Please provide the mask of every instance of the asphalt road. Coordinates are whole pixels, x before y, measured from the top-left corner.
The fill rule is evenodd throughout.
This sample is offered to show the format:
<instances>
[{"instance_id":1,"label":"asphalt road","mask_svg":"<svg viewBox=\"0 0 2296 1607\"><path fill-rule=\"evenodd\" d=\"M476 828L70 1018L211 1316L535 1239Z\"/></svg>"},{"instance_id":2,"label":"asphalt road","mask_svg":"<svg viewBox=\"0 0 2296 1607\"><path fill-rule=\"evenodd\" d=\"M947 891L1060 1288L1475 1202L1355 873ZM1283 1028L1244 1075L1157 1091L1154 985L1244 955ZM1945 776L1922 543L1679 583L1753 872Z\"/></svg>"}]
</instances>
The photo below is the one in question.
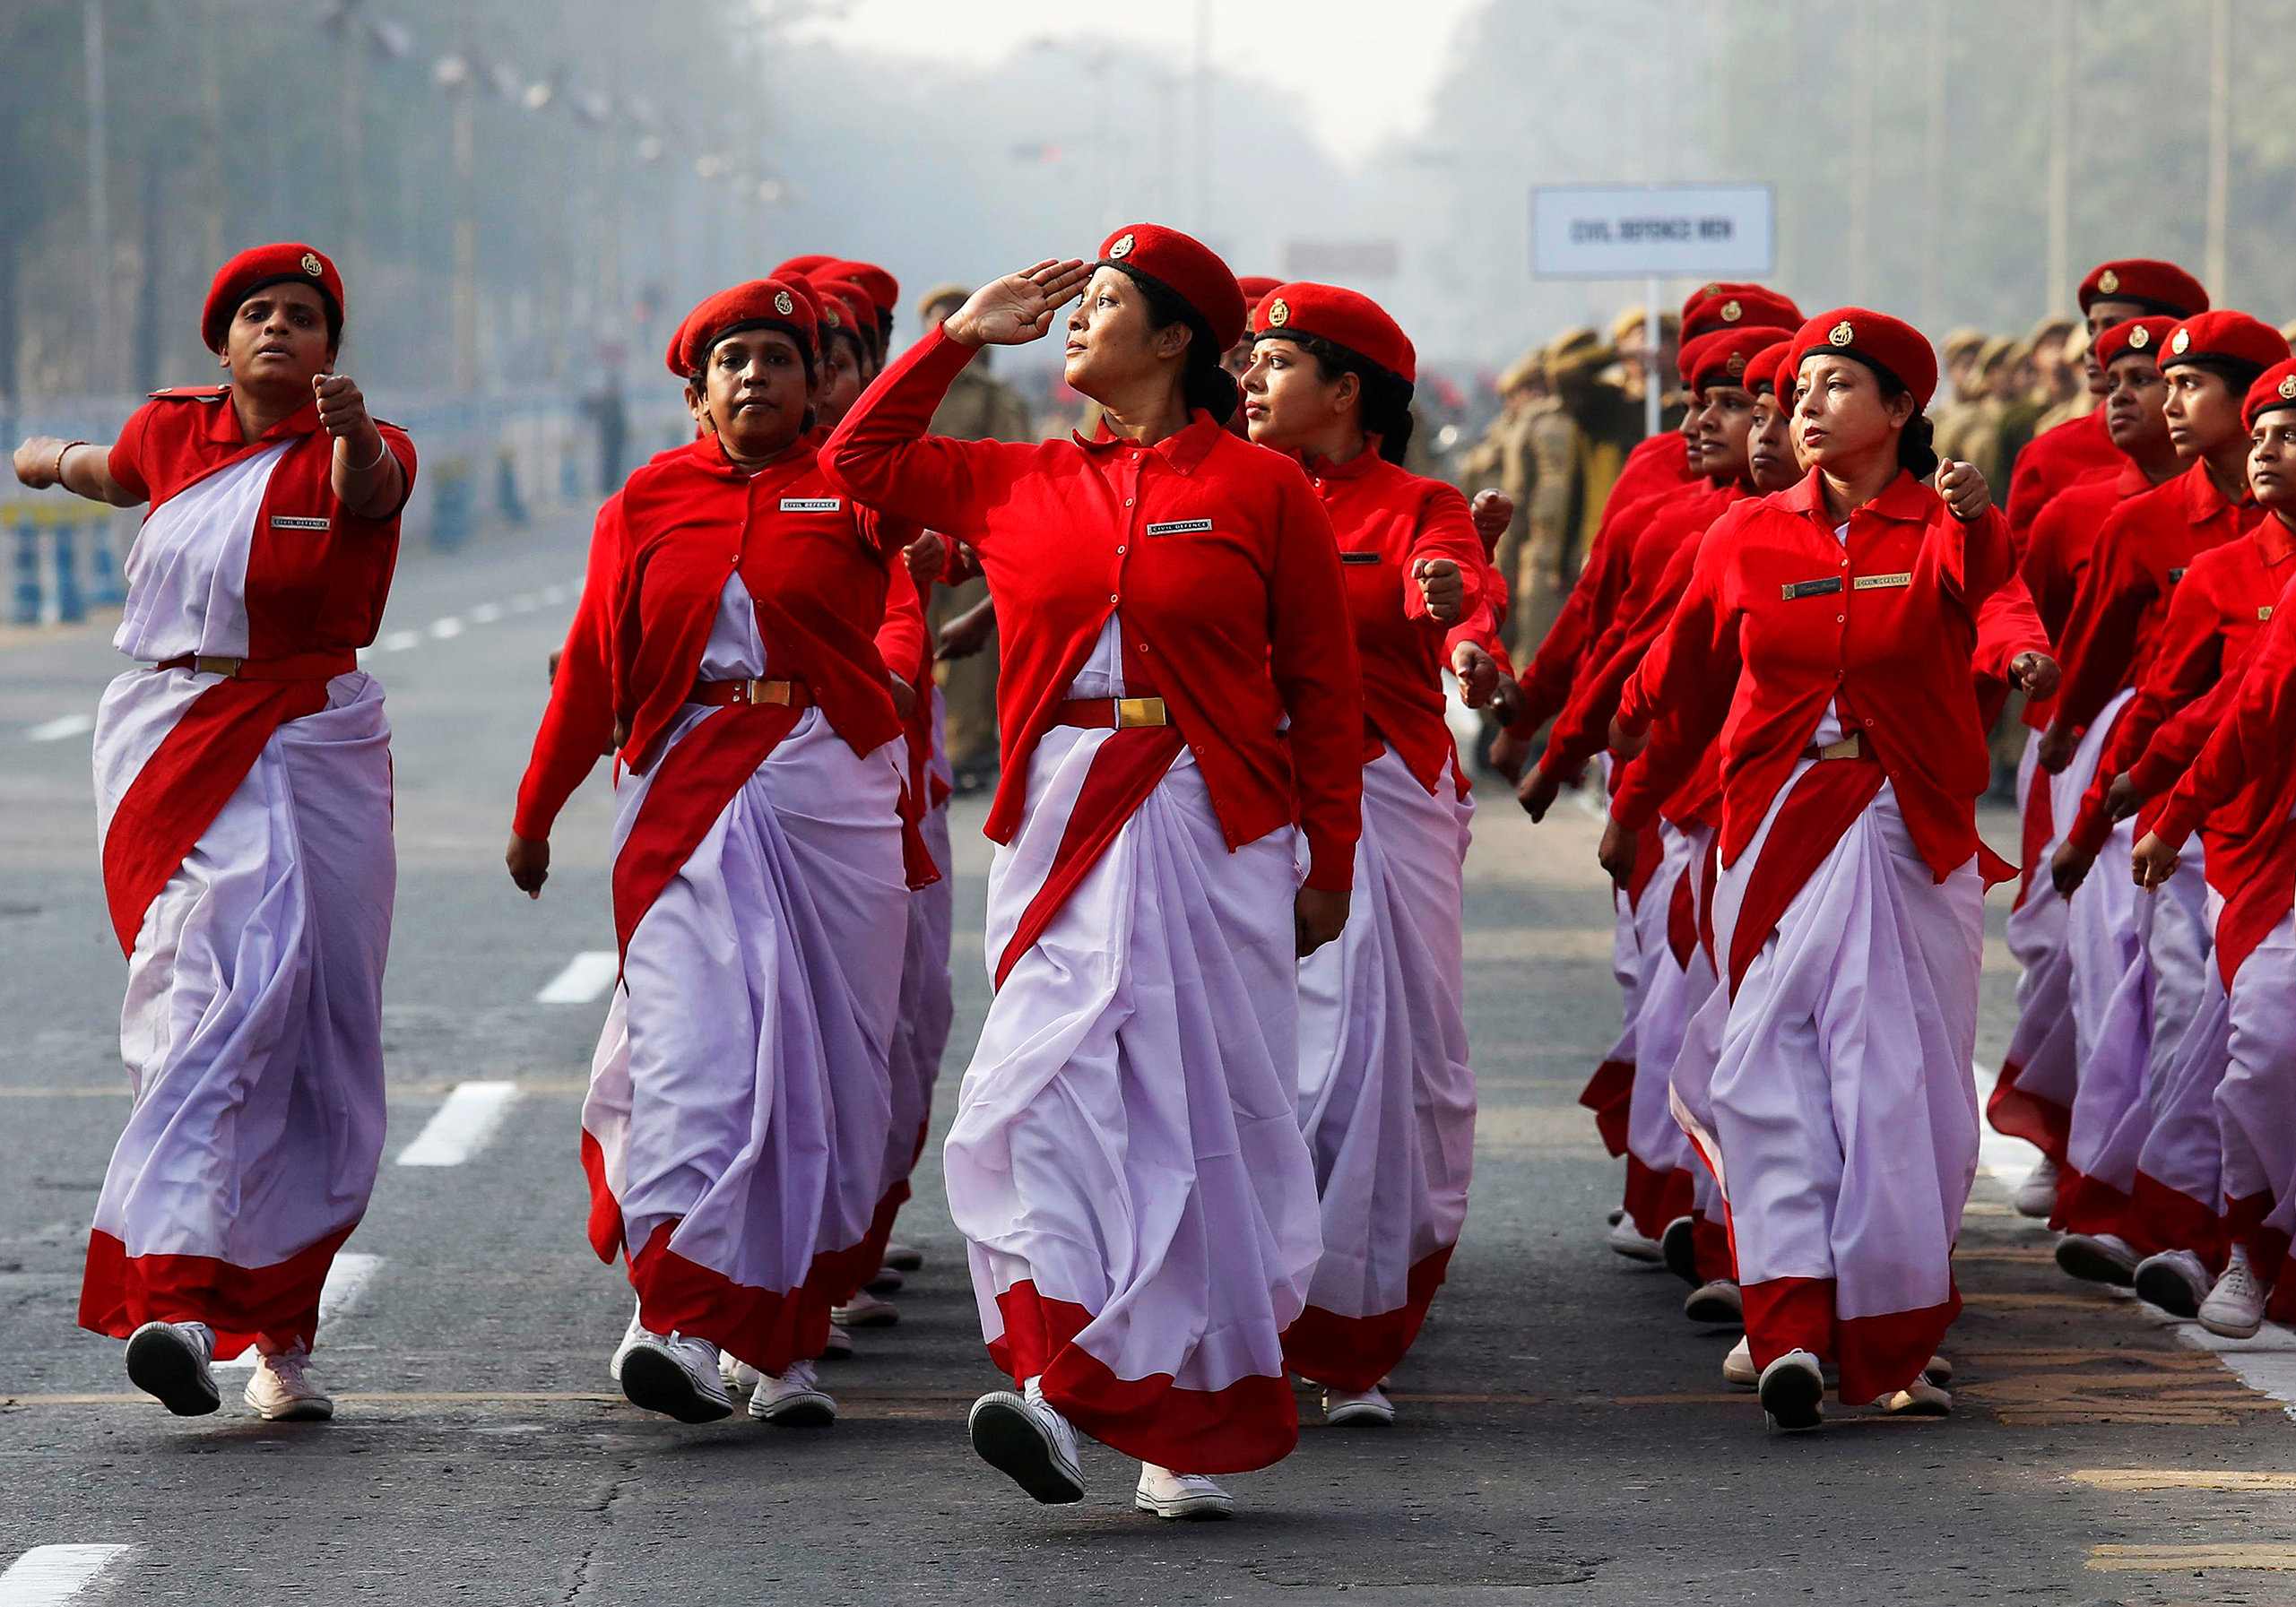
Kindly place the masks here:
<instances>
[{"instance_id":1,"label":"asphalt road","mask_svg":"<svg viewBox=\"0 0 2296 1607\"><path fill-rule=\"evenodd\" d=\"M115 1035L123 965L105 924L94 851L83 718L117 666L103 626L0 638L0 1603L644 1603L1389 1602L1433 1604L1845 1602L2253 1603L2296 1601L2296 1432L2279 1403L2134 1304L2064 1281L1995 1178L1981 1179L1960 1257L1969 1309L1945 1347L1960 1369L1954 1417L1919 1424L1842 1413L1823 1433L1780 1441L1718 1371L1734 1334L1687 1324L1674 1279L1624 1263L1599 1242L1621 1177L1573 1099L1616 1024L1592 816L1567 806L1540 828L1489 794L1469 869L1468 1010L1484 1097L1473 1205L1449 1283L1395 1385L1402 1418L1391 1432L1306 1431L1287 1464L1228 1482L1244 1510L1232 1525L1161 1525L1130 1510L1131 1464L1092 1451L1084 1506L1043 1509L971 1457L961 1420L989 1368L930 1147L903 1230L931 1258L897 1297L903 1320L824 1373L844 1412L830 1431L671 1424L624 1404L604 1374L629 1306L621 1276L590 1255L576 1150L579 1092L603 1004L537 1001L581 953L611 947L605 885L606 788L594 778L560 823L554 881L539 904L515 894L499 867L511 795L543 696L542 662L568 618L585 532L563 521L446 557L409 554L377 654L395 730L401 886L386 1011L393 1134L380 1185L321 1332L317 1366L342 1397L332 1426L263 1426L228 1392L221 1415L177 1421L128 1387L117 1343L74 1328L78 1264L99 1180L126 1104ZM986 854L976 807L959 809L958 1023L938 1109L943 1121L986 999L978 936ZM515 1083L499 1129L460 1165L410 1168L394 1160L461 1083ZM1984 1053L1998 1053L2012 977L1997 944L1988 968ZM2272 1386L2296 1341L2270 1333L2231 1361Z\"/></svg>"}]
</instances>

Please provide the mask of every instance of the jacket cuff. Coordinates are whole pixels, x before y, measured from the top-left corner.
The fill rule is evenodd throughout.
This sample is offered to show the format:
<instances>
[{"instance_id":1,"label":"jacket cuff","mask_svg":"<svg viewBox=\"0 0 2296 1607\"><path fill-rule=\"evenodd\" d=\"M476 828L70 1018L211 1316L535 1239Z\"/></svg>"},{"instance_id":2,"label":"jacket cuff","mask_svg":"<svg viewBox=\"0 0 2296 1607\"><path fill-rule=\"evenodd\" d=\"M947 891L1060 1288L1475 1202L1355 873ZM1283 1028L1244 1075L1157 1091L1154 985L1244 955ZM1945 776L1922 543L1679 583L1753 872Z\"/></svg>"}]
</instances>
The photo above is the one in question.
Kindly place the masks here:
<instances>
[{"instance_id":1,"label":"jacket cuff","mask_svg":"<svg viewBox=\"0 0 2296 1607\"><path fill-rule=\"evenodd\" d=\"M1353 890L1356 842L1351 840L1342 840L1320 828L1307 827L1304 829L1310 854L1310 868L1303 885L1307 888L1326 892L1347 892Z\"/></svg>"}]
</instances>

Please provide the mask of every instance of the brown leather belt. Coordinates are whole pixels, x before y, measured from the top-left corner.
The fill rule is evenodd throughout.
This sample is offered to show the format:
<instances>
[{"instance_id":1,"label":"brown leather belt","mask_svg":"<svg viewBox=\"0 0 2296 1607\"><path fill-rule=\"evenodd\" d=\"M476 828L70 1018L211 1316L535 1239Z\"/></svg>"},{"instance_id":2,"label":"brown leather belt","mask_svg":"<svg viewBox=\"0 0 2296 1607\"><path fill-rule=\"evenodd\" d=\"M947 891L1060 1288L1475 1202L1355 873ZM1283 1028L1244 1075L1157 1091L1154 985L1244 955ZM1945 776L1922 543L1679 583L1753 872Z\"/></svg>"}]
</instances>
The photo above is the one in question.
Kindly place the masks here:
<instances>
[{"instance_id":1,"label":"brown leather belt","mask_svg":"<svg viewBox=\"0 0 2296 1607\"><path fill-rule=\"evenodd\" d=\"M1865 756L1865 751L1859 736L1851 734L1830 745L1807 747L1801 755L1803 758L1816 761L1858 759Z\"/></svg>"},{"instance_id":2,"label":"brown leather belt","mask_svg":"<svg viewBox=\"0 0 2296 1607\"><path fill-rule=\"evenodd\" d=\"M715 706L774 706L803 709L814 706L814 699L809 686L801 681L788 679L742 678L728 680L697 680L688 698L689 703Z\"/></svg>"},{"instance_id":3,"label":"brown leather belt","mask_svg":"<svg viewBox=\"0 0 2296 1607\"><path fill-rule=\"evenodd\" d=\"M324 681L358 670L356 652L346 649L305 652L269 659L250 659L210 655L185 654L155 663L155 670L188 670L196 674L213 674L248 681L265 682Z\"/></svg>"},{"instance_id":4,"label":"brown leather belt","mask_svg":"<svg viewBox=\"0 0 2296 1607\"><path fill-rule=\"evenodd\" d=\"M1054 723L1087 729L1126 729L1168 726L1172 723L1165 701L1159 696L1144 697L1068 699L1056 705Z\"/></svg>"}]
</instances>

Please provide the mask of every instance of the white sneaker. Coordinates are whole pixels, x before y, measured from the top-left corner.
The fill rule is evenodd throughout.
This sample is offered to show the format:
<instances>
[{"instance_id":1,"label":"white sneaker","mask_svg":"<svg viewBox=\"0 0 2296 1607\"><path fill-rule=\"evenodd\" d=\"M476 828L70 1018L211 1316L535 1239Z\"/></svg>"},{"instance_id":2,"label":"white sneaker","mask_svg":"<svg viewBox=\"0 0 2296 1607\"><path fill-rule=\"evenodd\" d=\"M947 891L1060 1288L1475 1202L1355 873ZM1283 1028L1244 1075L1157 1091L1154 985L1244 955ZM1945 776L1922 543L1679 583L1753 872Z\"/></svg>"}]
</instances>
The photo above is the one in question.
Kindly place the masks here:
<instances>
[{"instance_id":1,"label":"white sneaker","mask_svg":"<svg viewBox=\"0 0 2296 1607\"><path fill-rule=\"evenodd\" d=\"M691 1424L715 1421L731 1415L734 1405L720 1378L720 1352L710 1342L676 1333L663 1335L645 1332L623 1354L620 1378L623 1394L633 1404Z\"/></svg>"},{"instance_id":2,"label":"white sneaker","mask_svg":"<svg viewBox=\"0 0 2296 1607\"><path fill-rule=\"evenodd\" d=\"M899 1319L898 1308L865 1289L857 1292L849 1303L831 1309L833 1325L847 1329L896 1326Z\"/></svg>"},{"instance_id":3,"label":"white sneaker","mask_svg":"<svg viewBox=\"0 0 2296 1607\"><path fill-rule=\"evenodd\" d=\"M1025 1394L997 1390L977 1399L968 1416L968 1430L975 1455L1015 1481L1031 1497L1044 1504L1071 1504L1083 1499L1085 1488L1074 1428L1042 1398L1037 1380L1030 1379Z\"/></svg>"},{"instance_id":4,"label":"white sneaker","mask_svg":"<svg viewBox=\"0 0 2296 1607\"><path fill-rule=\"evenodd\" d=\"M2126 1240L2114 1234L2066 1233L2060 1238L2055 1248L2055 1260L2061 1271L2078 1279L2120 1287L2129 1287L2141 1257Z\"/></svg>"},{"instance_id":5,"label":"white sneaker","mask_svg":"<svg viewBox=\"0 0 2296 1607\"><path fill-rule=\"evenodd\" d=\"M2258 1280L2250 1266L2246 1247L2236 1245L2231 1250L2227 1266L2196 1311L2199 1323L2209 1331L2225 1338L2252 1337L2261 1326L2270 1288Z\"/></svg>"},{"instance_id":6,"label":"white sneaker","mask_svg":"<svg viewBox=\"0 0 2296 1607\"><path fill-rule=\"evenodd\" d=\"M759 1374L746 1408L752 1419L783 1427L827 1427L835 1423L836 1408L833 1398L818 1386L811 1362L794 1360L779 1378Z\"/></svg>"},{"instance_id":7,"label":"white sneaker","mask_svg":"<svg viewBox=\"0 0 2296 1607\"><path fill-rule=\"evenodd\" d=\"M1180 1473L1145 1462L1135 1491L1135 1508L1167 1520L1218 1520L1232 1517L1235 1501L1209 1476Z\"/></svg>"},{"instance_id":8,"label":"white sneaker","mask_svg":"<svg viewBox=\"0 0 2296 1607\"><path fill-rule=\"evenodd\" d=\"M888 1244L883 1258L883 1266L905 1273L919 1270L924 1263L924 1254L919 1248L895 1241Z\"/></svg>"},{"instance_id":9,"label":"white sneaker","mask_svg":"<svg viewBox=\"0 0 2296 1607\"><path fill-rule=\"evenodd\" d=\"M2020 1215L2044 1220L2053 1214L2057 1205L2060 1171L2058 1162L2044 1156L2018 1186L2013 1196L2013 1207Z\"/></svg>"},{"instance_id":10,"label":"white sneaker","mask_svg":"<svg viewBox=\"0 0 2296 1607\"><path fill-rule=\"evenodd\" d=\"M1645 1237L1638 1231L1631 1218L1622 1217L1606 1235L1605 1243L1608 1248L1624 1257L1639 1263L1656 1266L1663 1263L1663 1250L1660 1241Z\"/></svg>"},{"instance_id":11,"label":"white sneaker","mask_svg":"<svg viewBox=\"0 0 2296 1607\"><path fill-rule=\"evenodd\" d=\"M217 1411L221 1395L211 1370L215 1340L212 1329L200 1322L172 1323L155 1321L141 1325L128 1339L125 1362L131 1382L159 1399L171 1413L183 1416L204 1415Z\"/></svg>"},{"instance_id":12,"label":"white sneaker","mask_svg":"<svg viewBox=\"0 0 2296 1607\"><path fill-rule=\"evenodd\" d=\"M245 1388L244 1398L264 1420L273 1421L322 1421L333 1419L334 1399L308 1375L308 1352L299 1350L260 1356Z\"/></svg>"},{"instance_id":13,"label":"white sneaker","mask_svg":"<svg viewBox=\"0 0 2296 1607\"><path fill-rule=\"evenodd\" d=\"M854 1353L854 1346L850 1331L832 1321L819 1360L831 1361L844 1361L851 1359Z\"/></svg>"},{"instance_id":14,"label":"white sneaker","mask_svg":"<svg viewBox=\"0 0 2296 1607\"><path fill-rule=\"evenodd\" d=\"M720 1378L730 1395L748 1395L756 1390L766 1377L760 1370L733 1356L731 1352L720 1350L718 1361Z\"/></svg>"},{"instance_id":15,"label":"white sneaker","mask_svg":"<svg viewBox=\"0 0 2296 1607\"><path fill-rule=\"evenodd\" d=\"M1953 1397L1947 1391L1930 1381L1925 1376L1905 1387L1876 1400L1874 1404L1885 1414L1901 1416L1941 1417L1951 1413Z\"/></svg>"},{"instance_id":16,"label":"white sneaker","mask_svg":"<svg viewBox=\"0 0 2296 1607\"><path fill-rule=\"evenodd\" d=\"M1347 1391L1327 1388L1322 1391L1322 1405L1326 1425L1333 1427L1384 1427L1394 1423L1396 1413L1392 1401L1379 1388L1375 1387L1365 1391Z\"/></svg>"},{"instance_id":17,"label":"white sneaker","mask_svg":"<svg viewBox=\"0 0 2296 1607\"><path fill-rule=\"evenodd\" d=\"M611 1378L619 1385L620 1380L623 1364L630 1351L648 1335L643 1326L638 1309L634 1305L633 1313L623 1336L611 1358L609 1370Z\"/></svg>"},{"instance_id":18,"label":"white sneaker","mask_svg":"<svg viewBox=\"0 0 2296 1607\"><path fill-rule=\"evenodd\" d=\"M1725 1383L1734 1387L1754 1389L1759 1382L1760 1373L1752 1362L1749 1340L1742 1335L1727 1354L1722 1364L1722 1373Z\"/></svg>"},{"instance_id":19,"label":"white sneaker","mask_svg":"<svg viewBox=\"0 0 2296 1607\"><path fill-rule=\"evenodd\" d=\"M1823 1421L1824 1376L1818 1359L1809 1352L1796 1349L1776 1359L1761 1371L1758 1386L1759 1397L1771 1427L1784 1431L1798 1431L1816 1429Z\"/></svg>"},{"instance_id":20,"label":"white sneaker","mask_svg":"<svg viewBox=\"0 0 2296 1607\"><path fill-rule=\"evenodd\" d=\"M2196 1317L2211 1291L2211 1279L2203 1261L2191 1250L2178 1248L2150 1256L2139 1264L2134 1274L2134 1285L2137 1296L2173 1316L2188 1319Z\"/></svg>"},{"instance_id":21,"label":"white sneaker","mask_svg":"<svg viewBox=\"0 0 2296 1607\"><path fill-rule=\"evenodd\" d=\"M1715 1280L1703 1283L1685 1299L1684 1309L1685 1318L1694 1322L1710 1325L1737 1324L1743 1321L1743 1299L1739 1285L1732 1280Z\"/></svg>"}]
</instances>

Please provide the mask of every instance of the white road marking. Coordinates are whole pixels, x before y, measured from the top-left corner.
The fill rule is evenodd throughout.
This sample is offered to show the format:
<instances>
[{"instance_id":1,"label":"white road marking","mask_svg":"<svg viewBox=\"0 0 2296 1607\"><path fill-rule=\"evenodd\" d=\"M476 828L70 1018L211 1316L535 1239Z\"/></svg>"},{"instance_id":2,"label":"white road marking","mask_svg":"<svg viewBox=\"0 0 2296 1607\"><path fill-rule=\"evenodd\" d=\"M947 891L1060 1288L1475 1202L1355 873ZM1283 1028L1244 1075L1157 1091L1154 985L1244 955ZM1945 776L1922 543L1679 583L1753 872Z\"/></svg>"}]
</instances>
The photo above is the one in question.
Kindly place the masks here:
<instances>
[{"instance_id":1,"label":"white road marking","mask_svg":"<svg viewBox=\"0 0 2296 1607\"><path fill-rule=\"evenodd\" d=\"M381 651L394 652L411 649L420 644L421 637L420 633L412 630L397 630L387 634L382 637L379 645Z\"/></svg>"},{"instance_id":2,"label":"white road marking","mask_svg":"<svg viewBox=\"0 0 2296 1607\"><path fill-rule=\"evenodd\" d=\"M334 1257L321 1292L317 1325L322 1337L329 1324L347 1313L355 1304L383 1263L383 1257L343 1251ZM257 1355L252 1347L240 1357L212 1363L216 1370L252 1370ZM4 1598L0 1598L0 1607L9 1607Z\"/></svg>"},{"instance_id":3,"label":"white road marking","mask_svg":"<svg viewBox=\"0 0 2296 1607\"><path fill-rule=\"evenodd\" d=\"M513 597L509 605L511 611L520 613L533 611L539 605L537 599L533 593L521 593Z\"/></svg>"},{"instance_id":4,"label":"white road marking","mask_svg":"<svg viewBox=\"0 0 2296 1607\"><path fill-rule=\"evenodd\" d=\"M61 716L30 727L26 731L27 738L31 741L43 742L57 740L91 731L94 724L92 715L76 713Z\"/></svg>"},{"instance_id":5,"label":"white road marking","mask_svg":"<svg viewBox=\"0 0 2296 1607\"><path fill-rule=\"evenodd\" d=\"M49 1544L33 1547L21 1555L0 1576L0 1607L53 1607L74 1600L100 1576L134 1549L126 1544Z\"/></svg>"},{"instance_id":6,"label":"white road marking","mask_svg":"<svg viewBox=\"0 0 2296 1607\"><path fill-rule=\"evenodd\" d=\"M516 1083L505 1081L473 1081L457 1084L412 1143L399 1154L398 1165L438 1167L460 1165L486 1146L499 1127L519 1092Z\"/></svg>"},{"instance_id":7,"label":"white road marking","mask_svg":"<svg viewBox=\"0 0 2296 1607\"><path fill-rule=\"evenodd\" d=\"M479 625L493 623L503 617L504 609L498 604L483 603L470 609L467 618L470 623Z\"/></svg>"},{"instance_id":8,"label":"white road marking","mask_svg":"<svg viewBox=\"0 0 2296 1607\"><path fill-rule=\"evenodd\" d=\"M617 951L584 951L578 955L536 995L537 1002L554 1004L588 1004L604 995L613 984L620 968Z\"/></svg>"},{"instance_id":9,"label":"white road marking","mask_svg":"<svg viewBox=\"0 0 2296 1607\"><path fill-rule=\"evenodd\" d=\"M1972 1066L1980 1097L1980 1175L1995 1177L2014 1188L2043 1160L2042 1152L2028 1142L1995 1131L1981 1114L1997 1080L1997 1073L1980 1063Z\"/></svg>"},{"instance_id":10,"label":"white road marking","mask_svg":"<svg viewBox=\"0 0 2296 1607\"><path fill-rule=\"evenodd\" d=\"M463 620L455 617L447 617L433 622L429 628L429 633L432 637L443 640L452 638L461 635L464 627Z\"/></svg>"}]
</instances>

